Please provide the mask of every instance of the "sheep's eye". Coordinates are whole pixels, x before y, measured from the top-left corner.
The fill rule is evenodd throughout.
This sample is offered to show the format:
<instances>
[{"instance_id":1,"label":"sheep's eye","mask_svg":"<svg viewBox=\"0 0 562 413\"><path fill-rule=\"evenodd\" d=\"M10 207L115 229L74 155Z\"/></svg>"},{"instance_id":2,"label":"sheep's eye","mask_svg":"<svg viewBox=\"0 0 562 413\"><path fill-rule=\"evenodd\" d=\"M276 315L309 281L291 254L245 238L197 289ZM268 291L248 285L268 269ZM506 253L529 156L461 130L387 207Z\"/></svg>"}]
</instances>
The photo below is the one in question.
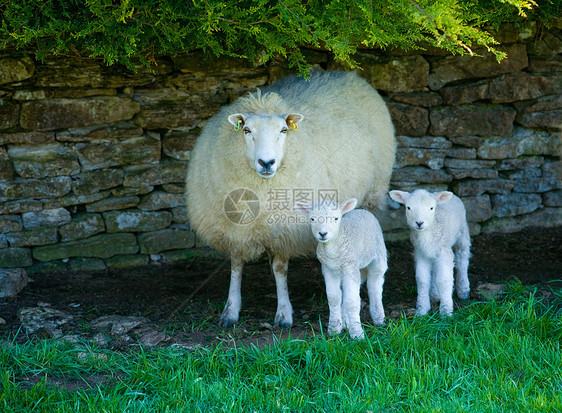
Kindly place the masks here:
<instances>
[{"instance_id":1,"label":"sheep's eye","mask_svg":"<svg viewBox=\"0 0 562 413\"><path fill-rule=\"evenodd\" d=\"M434 210L434 207L431 207L430 210Z\"/></svg>"},{"instance_id":2,"label":"sheep's eye","mask_svg":"<svg viewBox=\"0 0 562 413\"><path fill-rule=\"evenodd\" d=\"M250 129L248 127L244 127L243 132L245 133L243 134L247 134L251 133Z\"/></svg>"},{"instance_id":3,"label":"sheep's eye","mask_svg":"<svg viewBox=\"0 0 562 413\"><path fill-rule=\"evenodd\" d=\"M339 218L337 216L335 219L336 223L337 222Z\"/></svg>"},{"instance_id":4,"label":"sheep's eye","mask_svg":"<svg viewBox=\"0 0 562 413\"><path fill-rule=\"evenodd\" d=\"M409 210L412 209L408 206L406 207L408 211Z\"/></svg>"},{"instance_id":5,"label":"sheep's eye","mask_svg":"<svg viewBox=\"0 0 562 413\"><path fill-rule=\"evenodd\" d=\"M281 131L281 133L286 134L288 130L285 126Z\"/></svg>"},{"instance_id":6,"label":"sheep's eye","mask_svg":"<svg viewBox=\"0 0 562 413\"><path fill-rule=\"evenodd\" d=\"M312 222L315 222L315 219L314 218L310 218L311 223Z\"/></svg>"}]
</instances>

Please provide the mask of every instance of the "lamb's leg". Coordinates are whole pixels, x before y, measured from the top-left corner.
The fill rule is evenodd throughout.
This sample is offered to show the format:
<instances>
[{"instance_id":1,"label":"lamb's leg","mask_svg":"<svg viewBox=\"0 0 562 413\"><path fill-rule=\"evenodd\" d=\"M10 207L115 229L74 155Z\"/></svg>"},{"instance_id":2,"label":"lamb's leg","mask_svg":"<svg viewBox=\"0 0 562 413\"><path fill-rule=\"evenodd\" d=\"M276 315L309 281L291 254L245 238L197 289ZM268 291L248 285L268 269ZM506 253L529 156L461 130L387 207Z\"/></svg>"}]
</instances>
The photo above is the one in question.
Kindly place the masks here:
<instances>
[{"instance_id":1,"label":"lamb's leg","mask_svg":"<svg viewBox=\"0 0 562 413\"><path fill-rule=\"evenodd\" d=\"M329 308L329 314L328 333L332 335L341 333L343 328L342 315L342 299L341 278L340 274L333 272L328 268L323 265L322 268L322 272L325 280L326 290Z\"/></svg>"},{"instance_id":2,"label":"lamb's leg","mask_svg":"<svg viewBox=\"0 0 562 413\"><path fill-rule=\"evenodd\" d=\"M282 257L276 255L273 257L272 268L276 283L278 304L275 319L275 325L285 329L293 325L293 311L289 296L287 281L288 263L288 259L280 258Z\"/></svg>"},{"instance_id":3,"label":"lamb's leg","mask_svg":"<svg viewBox=\"0 0 562 413\"><path fill-rule=\"evenodd\" d=\"M439 292L440 306L440 314L444 315L451 316L453 311L453 301L452 297L454 280L453 279L454 257L452 250L444 250L440 255L435 262L435 280L437 288Z\"/></svg>"},{"instance_id":4,"label":"lamb's leg","mask_svg":"<svg viewBox=\"0 0 562 413\"><path fill-rule=\"evenodd\" d=\"M415 254L415 266L417 289L417 293L416 316L421 316L427 314L431 309L429 292L431 285L431 262L426 258L419 254Z\"/></svg>"},{"instance_id":5,"label":"lamb's leg","mask_svg":"<svg viewBox=\"0 0 562 413\"><path fill-rule=\"evenodd\" d=\"M430 303L433 307L433 305L437 305L439 302L439 293L437 285L436 278L434 271L432 271L431 277L430 298Z\"/></svg>"},{"instance_id":6,"label":"lamb's leg","mask_svg":"<svg viewBox=\"0 0 562 413\"><path fill-rule=\"evenodd\" d=\"M468 276L468 271L470 252L470 239L468 233L468 229L467 227L461 238L455 246L456 279L455 284L457 292L457 296L461 299L468 299L470 292L470 284Z\"/></svg>"},{"instance_id":7,"label":"lamb's leg","mask_svg":"<svg viewBox=\"0 0 562 413\"><path fill-rule=\"evenodd\" d=\"M384 280L384 276L387 269L387 265L386 261L382 262L373 261L368 267L367 286L369 297L369 307L372 320L375 325L383 325L385 316L382 298Z\"/></svg>"},{"instance_id":8,"label":"lamb's leg","mask_svg":"<svg viewBox=\"0 0 562 413\"><path fill-rule=\"evenodd\" d=\"M364 339L364 332L361 324L360 315L361 304L360 293L361 277L360 272L357 268L356 270L349 270L344 272L342 279L343 305L342 305L348 330L351 338Z\"/></svg>"},{"instance_id":9,"label":"lamb's leg","mask_svg":"<svg viewBox=\"0 0 562 413\"><path fill-rule=\"evenodd\" d=\"M219 325L223 327L228 327L238 322L241 305L241 292L242 272L244 264L244 261L231 255L231 277L228 297L227 302L219 320Z\"/></svg>"}]
</instances>

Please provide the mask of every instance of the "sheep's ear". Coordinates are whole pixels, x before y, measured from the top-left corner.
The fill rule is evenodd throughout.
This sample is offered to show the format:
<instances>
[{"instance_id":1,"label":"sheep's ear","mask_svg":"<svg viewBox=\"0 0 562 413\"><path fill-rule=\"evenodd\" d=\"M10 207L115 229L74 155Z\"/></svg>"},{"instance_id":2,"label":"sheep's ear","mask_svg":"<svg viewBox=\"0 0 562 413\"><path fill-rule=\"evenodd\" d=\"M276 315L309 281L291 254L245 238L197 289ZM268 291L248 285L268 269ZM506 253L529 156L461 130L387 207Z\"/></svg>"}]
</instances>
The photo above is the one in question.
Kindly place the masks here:
<instances>
[{"instance_id":1,"label":"sheep's ear","mask_svg":"<svg viewBox=\"0 0 562 413\"><path fill-rule=\"evenodd\" d=\"M443 192L438 192L433 194L434 198L437 202L439 205L439 203L443 203L448 201L452 198L453 194L452 192L446 191L441 191Z\"/></svg>"},{"instance_id":2,"label":"sheep's ear","mask_svg":"<svg viewBox=\"0 0 562 413\"><path fill-rule=\"evenodd\" d=\"M296 202L294 207L295 211L299 213L304 215L308 215L311 209L312 209L312 205L307 203L300 202Z\"/></svg>"},{"instance_id":3,"label":"sheep's ear","mask_svg":"<svg viewBox=\"0 0 562 413\"><path fill-rule=\"evenodd\" d=\"M236 113L229 116L228 115L228 120L233 126L234 124L234 129L237 131L241 129L244 126L246 117L245 115L240 113Z\"/></svg>"},{"instance_id":4,"label":"sheep's ear","mask_svg":"<svg viewBox=\"0 0 562 413\"><path fill-rule=\"evenodd\" d=\"M389 194L390 198L397 202L401 204L405 204L410 195L410 193L404 191L394 190L393 190L389 192Z\"/></svg>"},{"instance_id":5,"label":"sheep's ear","mask_svg":"<svg viewBox=\"0 0 562 413\"><path fill-rule=\"evenodd\" d=\"M344 214L354 209L356 206L358 202L359 201L355 198L352 198L346 201L341 204L341 208L342 214Z\"/></svg>"},{"instance_id":6,"label":"sheep's ear","mask_svg":"<svg viewBox=\"0 0 562 413\"><path fill-rule=\"evenodd\" d=\"M304 118L302 114L291 113L286 115L285 119L287 126L294 130L298 130L298 123Z\"/></svg>"}]
</instances>

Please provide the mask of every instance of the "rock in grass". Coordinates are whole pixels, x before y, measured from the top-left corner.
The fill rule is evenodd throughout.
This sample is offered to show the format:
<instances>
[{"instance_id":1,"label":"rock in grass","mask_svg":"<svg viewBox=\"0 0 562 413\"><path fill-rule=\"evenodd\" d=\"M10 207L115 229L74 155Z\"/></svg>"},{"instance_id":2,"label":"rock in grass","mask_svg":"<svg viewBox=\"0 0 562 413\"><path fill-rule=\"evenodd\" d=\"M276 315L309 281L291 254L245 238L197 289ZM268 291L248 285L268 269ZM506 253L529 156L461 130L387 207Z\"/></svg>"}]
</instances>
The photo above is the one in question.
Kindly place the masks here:
<instances>
[{"instance_id":1,"label":"rock in grass","mask_svg":"<svg viewBox=\"0 0 562 413\"><path fill-rule=\"evenodd\" d=\"M124 335L126 334L139 325L148 321L146 318L142 317L111 315L100 317L91 322L91 327L99 331L109 331L113 335Z\"/></svg>"},{"instance_id":2,"label":"rock in grass","mask_svg":"<svg viewBox=\"0 0 562 413\"><path fill-rule=\"evenodd\" d=\"M18 317L27 333L35 333L43 331L47 332L52 338L60 338L62 335L61 326L69 322L73 319L72 315L65 312L54 309L47 305L35 307L27 307L23 308L18 311Z\"/></svg>"},{"instance_id":3,"label":"rock in grass","mask_svg":"<svg viewBox=\"0 0 562 413\"><path fill-rule=\"evenodd\" d=\"M156 346L162 342L169 340L170 336L156 330L150 329L141 335L138 340L141 345L147 346L151 347Z\"/></svg>"},{"instance_id":4,"label":"rock in grass","mask_svg":"<svg viewBox=\"0 0 562 413\"><path fill-rule=\"evenodd\" d=\"M478 298L482 300L489 301L497 299L501 297L506 289L506 285L504 284L483 283L478 285L476 289L476 294Z\"/></svg>"}]
</instances>

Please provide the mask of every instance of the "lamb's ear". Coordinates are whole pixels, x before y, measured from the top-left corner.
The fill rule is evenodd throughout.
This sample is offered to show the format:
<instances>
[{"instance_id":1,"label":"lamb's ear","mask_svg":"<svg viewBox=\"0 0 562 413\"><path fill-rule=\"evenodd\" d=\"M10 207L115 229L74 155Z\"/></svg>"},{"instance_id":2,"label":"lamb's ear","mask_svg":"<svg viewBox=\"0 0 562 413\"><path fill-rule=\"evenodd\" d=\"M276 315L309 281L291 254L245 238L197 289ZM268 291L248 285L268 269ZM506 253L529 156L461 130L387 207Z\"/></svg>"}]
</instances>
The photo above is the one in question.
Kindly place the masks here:
<instances>
[{"instance_id":1,"label":"lamb's ear","mask_svg":"<svg viewBox=\"0 0 562 413\"><path fill-rule=\"evenodd\" d=\"M434 198L437 202L439 205L439 203L443 203L448 201L452 198L453 194L452 192L447 191L443 191L441 192L437 192L433 194Z\"/></svg>"},{"instance_id":2,"label":"lamb's ear","mask_svg":"<svg viewBox=\"0 0 562 413\"><path fill-rule=\"evenodd\" d=\"M245 115L240 113L236 113L229 116L228 115L228 120L233 126L234 124L234 129L237 131L241 129L244 126L246 117Z\"/></svg>"},{"instance_id":3,"label":"lamb's ear","mask_svg":"<svg viewBox=\"0 0 562 413\"><path fill-rule=\"evenodd\" d=\"M351 198L342 203L341 206L342 215L352 210L357 206L358 200L355 198Z\"/></svg>"},{"instance_id":4,"label":"lamb's ear","mask_svg":"<svg viewBox=\"0 0 562 413\"><path fill-rule=\"evenodd\" d=\"M304 118L302 114L291 113L286 115L285 119L287 126L294 130L298 130L298 123Z\"/></svg>"},{"instance_id":5,"label":"lamb's ear","mask_svg":"<svg viewBox=\"0 0 562 413\"><path fill-rule=\"evenodd\" d=\"M303 215L308 215L311 209L312 209L312 205L307 203L300 202L296 202L294 207L295 211Z\"/></svg>"},{"instance_id":6,"label":"lamb's ear","mask_svg":"<svg viewBox=\"0 0 562 413\"><path fill-rule=\"evenodd\" d=\"M410 195L410 193L404 191L394 190L393 190L389 192L389 194L390 198L397 202L401 204L405 204Z\"/></svg>"}]
</instances>

